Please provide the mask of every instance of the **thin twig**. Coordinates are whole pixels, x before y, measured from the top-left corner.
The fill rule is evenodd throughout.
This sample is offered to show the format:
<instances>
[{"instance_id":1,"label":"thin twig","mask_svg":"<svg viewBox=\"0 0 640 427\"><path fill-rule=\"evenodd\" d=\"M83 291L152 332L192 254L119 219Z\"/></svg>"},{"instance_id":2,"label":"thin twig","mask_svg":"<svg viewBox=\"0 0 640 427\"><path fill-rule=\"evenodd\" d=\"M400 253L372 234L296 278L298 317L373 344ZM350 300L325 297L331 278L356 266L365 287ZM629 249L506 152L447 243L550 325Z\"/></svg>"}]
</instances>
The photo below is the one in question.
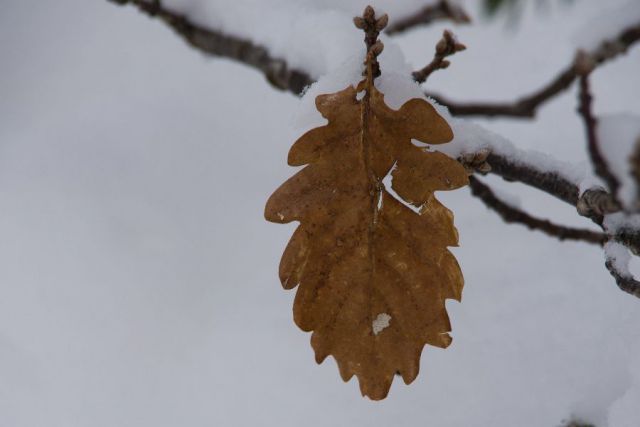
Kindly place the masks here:
<instances>
[{"instance_id":1,"label":"thin twig","mask_svg":"<svg viewBox=\"0 0 640 427\"><path fill-rule=\"evenodd\" d=\"M455 23L464 24L471 22L470 17L462 7L446 0L440 0L433 4L425 6L425 7L413 14L404 18L392 21L387 30L387 34L399 33L421 25L426 25L437 20L449 20Z\"/></svg>"},{"instance_id":2,"label":"thin twig","mask_svg":"<svg viewBox=\"0 0 640 427\"><path fill-rule=\"evenodd\" d=\"M539 107L571 86L575 79L579 77L581 65L575 59L569 65L544 86L532 93L522 97L512 102L492 102L466 103L456 102L437 94L427 93L427 95L439 103L448 107L451 114L455 116L504 116L520 118L534 118ZM602 42L597 48L587 54L594 67L601 65L623 53L640 39L640 23L622 30L614 39Z\"/></svg>"},{"instance_id":3,"label":"thin twig","mask_svg":"<svg viewBox=\"0 0 640 427\"><path fill-rule=\"evenodd\" d=\"M435 71L441 69L446 69L451 64L445 58L454 54L457 52L465 50L466 46L458 41L451 31L445 29L442 37L438 42L435 47L434 57L431 62L421 69L412 73L413 79L419 83L425 82L430 75Z\"/></svg>"},{"instance_id":4,"label":"thin twig","mask_svg":"<svg viewBox=\"0 0 640 427\"><path fill-rule=\"evenodd\" d=\"M583 120L586 133L587 145L587 150L596 174L604 180L608 187L609 192L615 197L620 184L618 180L609 169L607 164L603 157L599 146L596 129L597 125L597 121L592 112L591 106L592 102L592 96L589 89L588 72L579 77L579 104L578 111Z\"/></svg>"},{"instance_id":5,"label":"thin twig","mask_svg":"<svg viewBox=\"0 0 640 427\"><path fill-rule=\"evenodd\" d=\"M605 234L586 229L564 226L556 224L548 220L537 218L500 200L495 194L490 187L471 175L469 179L472 196L473 195L477 197L489 208L493 210L500 215L503 220L508 223L518 223L524 225L532 230L538 230L547 234L560 240L576 240L601 245L607 240Z\"/></svg>"},{"instance_id":6,"label":"thin twig","mask_svg":"<svg viewBox=\"0 0 640 427\"><path fill-rule=\"evenodd\" d=\"M631 174L635 182L636 186L636 200L633 206L632 205L632 210L640 210L640 135L638 135L636 140L634 144L634 148L632 154L630 158Z\"/></svg>"}]
</instances>

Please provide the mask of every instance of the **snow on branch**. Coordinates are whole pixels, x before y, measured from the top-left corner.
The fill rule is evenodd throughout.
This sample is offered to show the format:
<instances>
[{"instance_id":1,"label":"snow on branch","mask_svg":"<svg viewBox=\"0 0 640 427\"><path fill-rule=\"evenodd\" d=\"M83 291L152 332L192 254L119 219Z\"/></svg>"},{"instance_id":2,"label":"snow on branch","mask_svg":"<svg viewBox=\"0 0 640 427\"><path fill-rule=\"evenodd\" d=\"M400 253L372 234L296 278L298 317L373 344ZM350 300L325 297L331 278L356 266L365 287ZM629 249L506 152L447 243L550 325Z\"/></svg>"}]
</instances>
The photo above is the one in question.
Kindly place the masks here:
<instances>
[{"instance_id":1,"label":"snow on branch","mask_svg":"<svg viewBox=\"0 0 640 427\"><path fill-rule=\"evenodd\" d=\"M243 63L259 70L274 87L298 94L315 81L310 70L291 67L284 58L273 56L266 47L244 38L229 34L197 24L184 15L166 8L160 0L108 0L121 5L130 4L135 6L142 12L162 20L193 47L207 54L224 57ZM446 105L453 116L506 116L528 118L534 117L539 106L568 88L578 76L577 64L575 60L547 84L538 90L513 102L503 103L457 103L437 94L427 94L441 104ZM426 6L422 11L396 22L391 21L386 33L392 34L419 24L426 24L436 19L449 19L455 22L470 22L468 16L461 7L450 2L442 0L433 5ZM605 39L587 54L595 67L625 52L629 47L640 39L640 21L624 28L615 36Z\"/></svg>"},{"instance_id":2,"label":"snow on branch","mask_svg":"<svg viewBox=\"0 0 640 427\"><path fill-rule=\"evenodd\" d=\"M511 141L468 120L449 116L446 108L436 105L438 110L449 122L454 132L454 138L451 143L441 146L433 146L433 148L458 159L471 170L483 173L490 173L500 176L508 181L516 181L545 192L573 206L577 206L581 197L598 183L586 164L575 164L558 160L547 154L533 150L526 150L519 148ZM588 198L589 207L592 202L604 203L604 199L592 200Z\"/></svg>"},{"instance_id":3,"label":"snow on branch","mask_svg":"<svg viewBox=\"0 0 640 427\"><path fill-rule=\"evenodd\" d=\"M564 91L583 73L584 62L586 57L594 68L626 52L628 48L640 39L640 21L625 27L612 38L601 41L597 47L590 51L580 51L571 63L544 86L531 93L511 102L486 102L470 103L456 102L438 94L427 94L439 103L448 107L453 116L503 116L525 118L534 118L538 108L543 104Z\"/></svg>"},{"instance_id":4,"label":"snow on branch","mask_svg":"<svg viewBox=\"0 0 640 427\"><path fill-rule=\"evenodd\" d=\"M593 174L586 164L575 164L558 160L547 154L532 150L522 150L505 138L467 120L450 117L443 107L437 106L441 114L446 116L454 131L454 139L451 143L433 148L457 159L471 171L483 174L490 173L501 177L509 182L518 182L537 189L557 198L575 207L580 215L590 218L598 225L602 225L604 217L609 214L620 212L622 206L601 186L601 182ZM631 238L627 243L640 246L640 235ZM640 229L640 222L636 228Z\"/></svg>"},{"instance_id":5,"label":"snow on branch","mask_svg":"<svg viewBox=\"0 0 640 427\"><path fill-rule=\"evenodd\" d=\"M573 239L602 244L606 241L615 241L626 250L630 250L635 254L640 254L640 214L631 214L623 212L621 206L608 191L600 186L601 181L594 177L587 165L575 165L557 160L547 154L517 148L513 143L469 121L449 116L443 107L437 106L441 114L446 116L454 132L454 139L451 143L432 148L459 159L468 170L483 174L490 173L500 176L508 181L517 181L545 192L575 207L578 213L589 218L603 229L606 233L598 233L583 229L576 229L562 226L534 217L502 200L488 186L472 176L470 182L473 195L481 199L487 206L495 211L507 222L519 223L561 239ZM608 260L606 266L621 289L640 298L635 280L628 275L622 274L619 268L614 268Z\"/></svg>"},{"instance_id":6,"label":"snow on branch","mask_svg":"<svg viewBox=\"0 0 640 427\"><path fill-rule=\"evenodd\" d=\"M313 80L306 71L289 67L285 59L273 57L267 48L256 44L248 40L195 24L186 16L164 7L160 0L108 0L121 5L131 4L147 15L161 20L171 28L192 47L207 54L223 57L243 63L262 72L270 83L277 88L300 94Z\"/></svg>"},{"instance_id":7,"label":"snow on branch","mask_svg":"<svg viewBox=\"0 0 640 427\"><path fill-rule=\"evenodd\" d=\"M629 270L629 266L630 256L626 247L621 244L614 241L610 241L605 244L605 265L615 280L620 289L630 294L640 298L640 282L635 279Z\"/></svg>"},{"instance_id":8,"label":"snow on branch","mask_svg":"<svg viewBox=\"0 0 640 427\"><path fill-rule=\"evenodd\" d=\"M601 244L606 239L640 255L640 222L622 227L607 226L607 222L618 215L638 214L640 203L640 135L632 135L634 144L627 144L625 159L612 159L611 154L620 150L606 148L600 154L601 141L612 139L609 132L602 136L590 108L591 99L586 76L598 66L623 53L640 39L640 22L636 21L604 39L588 51L579 51L572 62L544 87L511 103L456 104L437 95L432 98L446 107L435 106L451 125L455 136L453 142L435 148L462 162L468 169L481 174L492 173L510 181L517 181L547 193L575 207L580 215L586 216L604 229L605 233L561 226L532 216L499 199L487 185L472 177L472 192L502 217L507 222L517 222L562 239L574 239ZM581 88L580 111L585 122L588 146L597 176L585 165L574 165L557 160L543 153L519 149L507 140L471 122L455 117L465 115L533 117L538 107L570 87L576 79L580 79ZM119 4L131 4L147 15L162 20L193 47L208 54L225 57L248 65L262 72L273 86L299 95L314 82L322 66L308 64L298 58L296 64L305 64L300 68L290 67L285 59L271 55L269 49L250 40L197 24L184 15L164 7L160 0L109 0ZM436 49L436 56L431 63L411 76L409 70L394 70L387 67L376 85L404 85L406 91L386 90L390 102L395 95L397 101L410 92L411 98L425 95L417 83L423 81L436 69L446 68L446 57L464 48L451 34L445 34ZM618 250L613 257L609 250L605 264L622 290L640 297L640 286L615 259L621 259ZM439 10L449 7L447 16L432 15L419 22L426 23L444 17L455 21L464 19L449 2L439 1ZM359 69L343 73L342 80L361 74ZM401 31L399 21L389 24L391 32ZM318 89L317 84L308 91L307 96L313 95ZM625 166L608 169L617 162ZM361 60L356 57L355 64L361 68ZM636 123L628 129L640 130ZM620 179L619 170L624 170L625 176ZM637 18L631 14L625 22ZM624 189L622 196L618 191L619 187Z\"/></svg>"}]
</instances>

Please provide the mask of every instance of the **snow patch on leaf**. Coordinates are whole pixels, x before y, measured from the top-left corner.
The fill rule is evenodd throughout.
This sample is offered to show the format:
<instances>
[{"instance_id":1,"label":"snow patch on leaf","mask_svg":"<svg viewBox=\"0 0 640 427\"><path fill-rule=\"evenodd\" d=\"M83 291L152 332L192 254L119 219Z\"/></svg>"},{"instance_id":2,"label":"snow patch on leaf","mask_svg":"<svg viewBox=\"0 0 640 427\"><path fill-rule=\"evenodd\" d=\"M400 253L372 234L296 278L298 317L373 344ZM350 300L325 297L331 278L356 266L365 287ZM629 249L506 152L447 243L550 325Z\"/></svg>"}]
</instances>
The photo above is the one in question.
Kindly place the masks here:
<instances>
[{"instance_id":1,"label":"snow patch on leaf","mask_svg":"<svg viewBox=\"0 0 640 427\"><path fill-rule=\"evenodd\" d=\"M386 313L381 313L377 315L377 317L373 320L372 324L372 328L374 335L377 335L390 325L391 316Z\"/></svg>"}]
</instances>

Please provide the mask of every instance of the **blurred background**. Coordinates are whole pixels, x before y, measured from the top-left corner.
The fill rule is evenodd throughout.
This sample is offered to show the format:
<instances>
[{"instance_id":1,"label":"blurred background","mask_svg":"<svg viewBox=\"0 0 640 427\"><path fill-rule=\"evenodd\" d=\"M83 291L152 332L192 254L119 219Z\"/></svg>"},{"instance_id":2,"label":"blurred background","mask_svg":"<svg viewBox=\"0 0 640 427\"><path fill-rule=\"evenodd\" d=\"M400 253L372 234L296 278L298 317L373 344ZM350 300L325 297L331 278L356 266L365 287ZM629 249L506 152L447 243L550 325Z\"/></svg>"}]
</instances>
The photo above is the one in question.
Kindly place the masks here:
<instances>
[{"instance_id":1,"label":"blurred background","mask_svg":"<svg viewBox=\"0 0 640 427\"><path fill-rule=\"evenodd\" d=\"M582 243L560 242L517 225L507 225L464 189L437 196L455 213L461 246L453 249L467 280L462 303L448 301L454 341L447 350L426 347L418 379L408 387L396 379L387 400L375 403L361 397L355 379L344 385L332 358L316 366L308 335L294 325L291 310L294 292L282 290L276 273L280 255L294 227L267 223L262 217L266 197L295 170L285 165L288 148L304 130L291 125L301 105L298 97L272 88L258 71L225 59L207 57L188 46L161 22L106 1L60 0L52 3L3 0L0 22L0 427L192 426L558 426L572 419L612 427L640 425L640 303L618 289L603 265L602 249ZM450 68L431 75L426 88L460 101L511 100L538 88L569 63L591 26L605 12L629 2L620 0L526 1L461 2L474 20L469 26L440 21L392 37L415 70L428 62L444 28L451 28L468 49L454 56ZM535 120L473 119L523 148L535 149L576 164L587 159L574 88L542 107ZM308 19L328 13L355 34L350 18L360 13L366 1L286 2L174 0L170 3L204 22L251 35L252 20L231 22L246 11L270 21L284 39L294 40L289 9L306 10ZM596 71L592 78L595 114L626 112L640 115L640 48L636 47ZM571 207L524 186L487 177L487 182L516 198L530 212L568 224L590 227ZM380 10L409 9L422 2L380 2ZM295 29L304 40L304 31L331 32L330 27ZM341 54L324 62L328 73Z\"/></svg>"}]
</instances>

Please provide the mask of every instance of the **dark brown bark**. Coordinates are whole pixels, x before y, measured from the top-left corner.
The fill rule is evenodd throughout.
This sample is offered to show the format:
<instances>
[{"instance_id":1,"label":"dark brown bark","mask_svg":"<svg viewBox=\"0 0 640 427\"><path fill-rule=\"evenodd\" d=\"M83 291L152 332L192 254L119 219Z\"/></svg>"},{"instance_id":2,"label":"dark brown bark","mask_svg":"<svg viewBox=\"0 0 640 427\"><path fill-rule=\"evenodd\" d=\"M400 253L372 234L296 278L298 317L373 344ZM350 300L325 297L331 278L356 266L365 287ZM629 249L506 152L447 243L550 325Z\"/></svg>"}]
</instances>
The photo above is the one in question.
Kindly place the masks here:
<instances>
[{"instance_id":1,"label":"dark brown bark","mask_svg":"<svg viewBox=\"0 0 640 427\"><path fill-rule=\"evenodd\" d=\"M545 219L540 219L533 216L500 200L495 194L489 186L483 183L472 175L469 179L472 194L482 200L487 207L499 214L502 219L508 223L518 223L524 225L531 230L537 230L547 234L560 240L576 240L594 244L603 245L607 239L605 234L582 228L577 228L559 225Z\"/></svg>"},{"instance_id":2,"label":"dark brown bark","mask_svg":"<svg viewBox=\"0 0 640 427\"><path fill-rule=\"evenodd\" d=\"M181 14L172 11L164 7L159 0L109 0L115 3L123 5L130 4L149 16L162 20L192 47L207 54L228 58L242 63L260 71L273 86L297 94L302 93L305 87L311 84L314 80L306 71L289 67L284 59L271 56L268 49L249 40L197 25Z\"/></svg>"},{"instance_id":3,"label":"dark brown bark","mask_svg":"<svg viewBox=\"0 0 640 427\"><path fill-rule=\"evenodd\" d=\"M457 102L440 95L430 93L426 94L439 103L448 107L451 114L455 116L486 116L490 117L501 116L519 118L534 118L538 108L545 103L569 88L576 79L584 72L582 68L584 64L578 60L578 55L574 60L563 70L558 73L553 79L539 89L512 102ZM640 22L634 26L623 29L618 35L611 40L602 42L594 51L586 53L593 68L603 64L625 52L631 46L640 39Z\"/></svg>"},{"instance_id":4,"label":"dark brown bark","mask_svg":"<svg viewBox=\"0 0 640 427\"><path fill-rule=\"evenodd\" d=\"M429 5L411 15L401 19L393 21L387 30L388 34L398 33L423 25L427 25L436 20L449 20L455 23L463 24L471 22L470 18L463 8L446 0L441 0Z\"/></svg>"}]
</instances>

